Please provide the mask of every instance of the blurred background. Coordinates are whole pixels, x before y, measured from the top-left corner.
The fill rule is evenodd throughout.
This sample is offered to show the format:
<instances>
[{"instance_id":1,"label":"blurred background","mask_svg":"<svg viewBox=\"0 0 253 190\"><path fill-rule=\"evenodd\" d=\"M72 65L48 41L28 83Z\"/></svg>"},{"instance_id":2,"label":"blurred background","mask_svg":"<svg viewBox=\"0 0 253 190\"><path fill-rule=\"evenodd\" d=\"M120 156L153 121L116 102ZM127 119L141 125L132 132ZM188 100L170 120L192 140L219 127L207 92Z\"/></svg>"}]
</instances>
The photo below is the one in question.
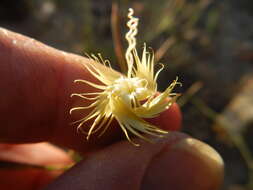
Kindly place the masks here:
<instances>
[{"instance_id":1,"label":"blurred background","mask_svg":"<svg viewBox=\"0 0 253 190\"><path fill-rule=\"evenodd\" d=\"M124 61L121 52L125 50L127 46L124 36L127 29L125 25L127 12L129 7L134 8L136 16L140 19L138 38L138 49L142 48L144 42L154 50L156 61L162 63L166 66L158 81L160 90L164 90L177 75L184 86L175 90L183 94L179 101L183 114L183 131L209 144L219 152L225 161L225 181L222 190L253 190L253 184L253 0L247 0L144 0L120 0L116 1L90 0L77 0L73 1L65 0L0 0L0 26L18 32L36 39L56 48L81 55L93 53L101 53L105 58L110 59L114 68L120 70L120 63Z\"/></svg>"}]
</instances>

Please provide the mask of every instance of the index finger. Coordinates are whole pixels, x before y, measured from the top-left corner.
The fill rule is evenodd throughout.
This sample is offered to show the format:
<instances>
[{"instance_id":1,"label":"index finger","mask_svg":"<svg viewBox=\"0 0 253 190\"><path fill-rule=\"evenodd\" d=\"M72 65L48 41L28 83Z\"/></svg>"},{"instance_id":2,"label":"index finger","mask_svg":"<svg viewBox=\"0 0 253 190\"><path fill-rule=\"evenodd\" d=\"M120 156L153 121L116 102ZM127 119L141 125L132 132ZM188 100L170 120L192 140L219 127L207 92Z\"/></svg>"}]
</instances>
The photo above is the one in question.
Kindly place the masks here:
<instances>
[{"instance_id":1,"label":"index finger","mask_svg":"<svg viewBox=\"0 0 253 190\"><path fill-rule=\"evenodd\" d=\"M74 79L82 78L93 82L96 80L80 63L86 64L90 60L79 56L54 49L32 39L3 29L0 29L0 63L1 61L0 74L1 78L0 83L1 94L0 95L0 117L1 121L0 134L0 142L13 142L17 143L30 142L49 141L81 151L87 151L95 147L113 142L118 138L120 132L115 123L101 139L91 139L88 143L82 134L77 133L76 127L70 126L71 121L73 121L73 117L69 115L69 111L74 105L79 104L86 105L90 103L69 97L71 93L78 92L94 92L93 88L87 85L73 85ZM161 115L159 123L165 128L179 128L180 124L180 115L178 107L175 105L166 112ZM85 116L88 111L79 114Z\"/></svg>"}]
</instances>

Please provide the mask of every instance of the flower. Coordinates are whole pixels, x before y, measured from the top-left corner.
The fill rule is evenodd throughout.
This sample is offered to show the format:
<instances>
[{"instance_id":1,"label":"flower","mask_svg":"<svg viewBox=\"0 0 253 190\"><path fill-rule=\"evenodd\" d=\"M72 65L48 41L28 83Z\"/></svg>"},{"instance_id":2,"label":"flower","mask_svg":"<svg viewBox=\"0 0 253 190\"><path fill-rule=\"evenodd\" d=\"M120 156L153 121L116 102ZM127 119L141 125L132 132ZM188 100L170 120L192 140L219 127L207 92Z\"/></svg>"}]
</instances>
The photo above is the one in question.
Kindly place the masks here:
<instances>
[{"instance_id":1,"label":"flower","mask_svg":"<svg viewBox=\"0 0 253 190\"><path fill-rule=\"evenodd\" d=\"M85 83L99 90L98 92L92 93L75 93L70 96L77 96L84 99L93 100L93 101L88 107L76 107L71 109L70 114L74 111L92 108L92 111L85 117L73 123L78 123L77 128L87 135L87 141L91 135L100 131L99 138L109 128L113 119L116 119L129 142L136 146L140 145L132 141L128 133L131 133L136 136L145 140L149 141L151 140L143 135L146 134L161 137L168 132L157 127L145 121L145 118L153 118L170 107L176 100L179 94L175 93L172 93L173 88L179 83L177 78L171 83L165 91L157 95L157 78L160 72L163 68L163 64L159 71L154 73L154 54L147 51L145 43L143 50L141 59L139 56L136 49L136 39L135 37L137 33L138 19L133 16L133 9L129 9L128 16L129 20L127 24L129 30L126 36L129 45L125 55L128 68L127 74L125 75L113 72L113 71L108 60L103 60L100 54L97 56L93 55L89 58L96 62L107 65L114 74L110 75L91 63L84 65L88 71L102 83L101 85L80 79L73 81L78 82ZM85 122L94 118L93 124L88 129L88 133L83 130Z\"/></svg>"}]
</instances>

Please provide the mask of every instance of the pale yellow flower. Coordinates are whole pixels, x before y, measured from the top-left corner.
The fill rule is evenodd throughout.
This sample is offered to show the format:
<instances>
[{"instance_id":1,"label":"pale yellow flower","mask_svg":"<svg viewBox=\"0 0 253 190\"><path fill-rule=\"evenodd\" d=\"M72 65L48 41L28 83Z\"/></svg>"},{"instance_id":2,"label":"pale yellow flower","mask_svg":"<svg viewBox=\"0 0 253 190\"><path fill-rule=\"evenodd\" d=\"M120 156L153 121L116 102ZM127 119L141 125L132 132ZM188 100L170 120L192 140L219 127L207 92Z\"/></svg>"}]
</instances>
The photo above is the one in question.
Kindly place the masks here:
<instances>
[{"instance_id":1,"label":"pale yellow flower","mask_svg":"<svg viewBox=\"0 0 253 190\"><path fill-rule=\"evenodd\" d=\"M157 78L159 73L163 68L163 64L159 71L155 73L154 70L154 54L147 51L145 44L144 46L141 58L139 56L136 49L136 39L135 37L137 33L138 19L133 16L133 9L129 9L129 13L128 16L129 20L127 24L129 31L126 36L129 46L125 54L128 70L127 74L125 75L114 72L111 67L108 60L103 60L100 55L97 57L93 55L89 58L96 62L107 65L112 72L110 75L91 63L84 65L88 71L102 83L101 85L80 79L74 81L85 83L100 90L96 93L89 93L73 94L70 96L77 96L84 99L92 100L93 102L88 107L76 107L71 109L69 113L78 110L93 108L93 110L85 117L73 123L79 123L78 128L88 127L87 134L87 141L93 133L100 132L99 136L101 136L110 126L113 119L116 119L129 142L137 146L139 145L132 141L128 133L132 134L148 141L150 140L143 135L146 134L161 137L167 132L145 121L145 118L152 118L157 116L162 112L169 108L176 100L179 94L171 93L176 84L180 84L177 79L172 82L164 92L157 95ZM95 120L91 126L84 126L87 121L93 119Z\"/></svg>"}]
</instances>

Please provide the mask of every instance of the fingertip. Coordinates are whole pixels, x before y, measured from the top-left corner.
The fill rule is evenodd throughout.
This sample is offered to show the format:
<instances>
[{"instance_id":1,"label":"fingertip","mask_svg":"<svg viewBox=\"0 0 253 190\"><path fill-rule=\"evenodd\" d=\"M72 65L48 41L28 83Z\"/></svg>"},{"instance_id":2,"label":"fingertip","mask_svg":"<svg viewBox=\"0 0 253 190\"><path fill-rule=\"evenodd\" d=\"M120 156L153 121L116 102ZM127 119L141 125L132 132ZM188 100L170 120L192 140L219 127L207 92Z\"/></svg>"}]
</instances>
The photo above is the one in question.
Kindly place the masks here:
<instances>
[{"instance_id":1,"label":"fingertip","mask_svg":"<svg viewBox=\"0 0 253 190\"><path fill-rule=\"evenodd\" d=\"M173 103L169 109L168 109L166 113L166 117L164 117L164 124L168 123L166 124L168 125L165 125L166 128L167 126L169 130L174 131L180 130L182 126L182 116L180 108L178 104L177 103Z\"/></svg>"},{"instance_id":2,"label":"fingertip","mask_svg":"<svg viewBox=\"0 0 253 190\"><path fill-rule=\"evenodd\" d=\"M173 103L170 107L170 108L163 112L158 116L154 118L147 120L149 121L153 124L160 127L161 128L168 131L177 131L181 129L182 119L182 115L178 104L177 103Z\"/></svg>"},{"instance_id":3,"label":"fingertip","mask_svg":"<svg viewBox=\"0 0 253 190\"><path fill-rule=\"evenodd\" d=\"M157 155L153 158L143 179L142 187L141 189L149 190L150 189L159 189L161 190L171 188L174 190L215 190L219 189L223 181L224 169L224 164L222 159L218 153L212 148L206 144L199 141L195 139L189 138L184 138L179 141L171 146L167 146Z\"/></svg>"}]
</instances>

